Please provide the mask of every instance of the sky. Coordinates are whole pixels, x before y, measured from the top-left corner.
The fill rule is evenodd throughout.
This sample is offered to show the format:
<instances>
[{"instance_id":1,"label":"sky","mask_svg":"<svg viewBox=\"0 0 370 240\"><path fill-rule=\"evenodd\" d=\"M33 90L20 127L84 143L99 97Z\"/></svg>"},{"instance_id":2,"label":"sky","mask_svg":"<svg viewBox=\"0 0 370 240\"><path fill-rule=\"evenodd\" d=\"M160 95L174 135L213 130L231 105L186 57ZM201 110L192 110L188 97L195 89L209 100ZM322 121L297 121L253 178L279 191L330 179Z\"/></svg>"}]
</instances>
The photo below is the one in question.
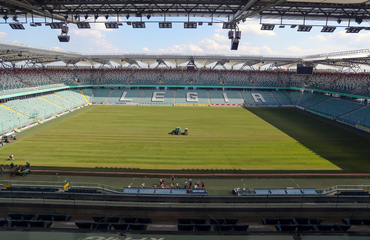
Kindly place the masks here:
<instances>
[{"instance_id":1,"label":"sky","mask_svg":"<svg viewBox=\"0 0 370 240\"><path fill-rule=\"evenodd\" d=\"M182 23L173 23L172 29L159 29L158 23L147 23L145 29L135 29L125 24L118 29L106 29L104 23L91 23L91 29L79 29L73 24L69 24L69 33L71 40L67 43L60 43L57 37L60 33L60 29L52 29L48 26L31 27L28 23L24 25L27 30L12 30L8 24L0 24L0 40L11 41L54 49L62 49L82 53L174 53L197 54L222 54L245 55L276 55L301 56L305 55L370 48L370 31L363 30L357 34L345 33L345 26L349 24L343 21L340 25L334 22L328 25L342 26L333 33L321 33L321 27L313 27L311 32L297 32L297 28L292 29L289 25L284 28L275 27L274 31L266 31L260 30L261 26L259 19L250 19L239 25L242 36L237 52L230 50L230 41L227 37L227 30L223 29L220 23L209 26L203 18L204 23L196 29L184 29ZM322 22L306 22L306 25L315 24L325 24ZM167 21L176 21L180 18L168 18ZM369 23L363 22L361 26L369 27ZM274 23L273 20L264 20L264 23ZM105 21L104 16L97 20ZM352 26L358 26L358 23L351 23ZM153 17L149 20L159 21ZM288 22L301 24L303 22Z\"/></svg>"}]
</instances>

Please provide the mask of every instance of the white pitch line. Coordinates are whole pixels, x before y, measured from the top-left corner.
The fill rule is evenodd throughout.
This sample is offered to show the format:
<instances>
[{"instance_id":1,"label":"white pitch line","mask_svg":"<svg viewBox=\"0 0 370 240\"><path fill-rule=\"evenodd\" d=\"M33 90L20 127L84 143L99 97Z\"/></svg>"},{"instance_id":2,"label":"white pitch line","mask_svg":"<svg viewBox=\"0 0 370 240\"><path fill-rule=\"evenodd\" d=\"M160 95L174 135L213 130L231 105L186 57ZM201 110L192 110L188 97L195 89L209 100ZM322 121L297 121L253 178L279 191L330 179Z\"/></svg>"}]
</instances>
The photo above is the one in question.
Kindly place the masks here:
<instances>
[{"instance_id":1,"label":"white pitch line","mask_svg":"<svg viewBox=\"0 0 370 240\"><path fill-rule=\"evenodd\" d=\"M241 180L243 183L244 187L246 187L246 186L244 182L242 178Z\"/></svg>"},{"instance_id":2,"label":"white pitch line","mask_svg":"<svg viewBox=\"0 0 370 240\"><path fill-rule=\"evenodd\" d=\"M297 185L300 189L300 186L293 180L295 179L290 179Z\"/></svg>"}]
</instances>

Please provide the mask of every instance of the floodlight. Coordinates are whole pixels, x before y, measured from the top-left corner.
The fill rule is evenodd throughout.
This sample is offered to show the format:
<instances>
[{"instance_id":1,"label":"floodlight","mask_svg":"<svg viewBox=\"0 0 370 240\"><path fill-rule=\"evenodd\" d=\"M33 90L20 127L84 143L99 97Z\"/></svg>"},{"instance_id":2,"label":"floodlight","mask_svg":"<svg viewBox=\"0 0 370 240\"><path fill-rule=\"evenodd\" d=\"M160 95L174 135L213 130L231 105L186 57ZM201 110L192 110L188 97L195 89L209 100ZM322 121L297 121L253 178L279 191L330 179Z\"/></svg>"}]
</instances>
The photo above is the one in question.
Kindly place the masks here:
<instances>
[{"instance_id":1,"label":"floodlight","mask_svg":"<svg viewBox=\"0 0 370 240\"><path fill-rule=\"evenodd\" d=\"M81 29L90 29L91 28L89 23L87 22L78 22L77 25L78 28Z\"/></svg>"},{"instance_id":2,"label":"floodlight","mask_svg":"<svg viewBox=\"0 0 370 240\"><path fill-rule=\"evenodd\" d=\"M284 25L280 25L279 28L285 28L285 26Z\"/></svg>"},{"instance_id":3,"label":"floodlight","mask_svg":"<svg viewBox=\"0 0 370 240\"><path fill-rule=\"evenodd\" d=\"M342 20L340 19L338 19L337 22L339 24L341 24Z\"/></svg>"},{"instance_id":4,"label":"floodlight","mask_svg":"<svg viewBox=\"0 0 370 240\"><path fill-rule=\"evenodd\" d=\"M236 31L235 34L235 39L241 39L241 31Z\"/></svg>"},{"instance_id":5,"label":"floodlight","mask_svg":"<svg viewBox=\"0 0 370 240\"><path fill-rule=\"evenodd\" d=\"M9 23L9 25L12 29L17 30L25 30L24 26L22 25L24 24L16 23Z\"/></svg>"},{"instance_id":6,"label":"floodlight","mask_svg":"<svg viewBox=\"0 0 370 240\"><path fill-rule=\"evenodd\" d=\"M193 29L197 28L197 23L195 22L184 22L184 28L188 29L192 28Z\"/></svg>"},{"instance_id":7,"label":"floodlight","mask_svg":"<svg viewBox=\"0 0 370 240\"><path fill-rule=\"evenodd\" d=\"M266 30L270 31L274 30L275 25L273 24L262 24L261 29L262 30Z\"/></svg>"},{"instance_id":8,"label":"floodlight","mask_svg":"<svg viewBox=\"0 0 370 240\"><path fill-rule=\"evenodd\" d=\"M296 28L298 26L296 25L291 25L291 28Z\"/></svg>"},{"instance_id":9,"label":"floodlight","mask_svg":"<svg viewBox=\"0 0 370 240\"><path fill-rule=\"evenodd\" d=\"M159 28L172 28L172 22L159 22Z\"/></svg>"},{"instance_id":10,"label":"floodlight","mask_svg":"<svg viewBox=\"0 0 370 240\"><path fill-rule=\"evenodd\" d=\"M149 13L147 16L148 21L151 17L151 15Z\"/></svg>"},{"instance_id":11,"label":"floodlight","mask_svg":"<svg viewBox=\"0 0 370 240\"><path fill-rule=\"evenodd\" d=\"M236 28L236 24L234 23L230 23L227 22L223 23L223 29L235 29Z\"/></svg>"},{"instance_id":12,"label":"floodlight","mask_svg":"<svg viewBox=\"0 0 370 240\"><path fill-rule=\"evenodd\" d=\"M30 26L34 27L41 26L43 25L40 23L31 22L30 25Z\"/></svg>"},{"instance_id":13,"label":"floodlight","mask_svg":"<svg viewBox=\"0 0 370 240\"><path fill-rule=\"evenodd\" d=\"M131 22L127 22L127 25L131 25Z\"/></svg>"},{"instance_id":14,"label":"floodlight","mask_svg":"<svg viewBox=\"0 0 370 240\"><path fill-rule=\"evenodd\" d=\"M46 25L48 25L52 28L50 29L62 29L63 25L63 22L53 22Z\"/></svg>"},{"instance_id":15,"label":"floodlight","mask_svg":"<svg viewBox=\"0 0 370 240\"><path fill-rule=\"evenodd\" d=\"M68 15L66 15L64 17L66 21L68 19Z\"/></svg>"},{"instance_id":16,"label":"floodlight","mask_svg":"<svg viewBox=\"0 0 370 240\"><path fill-rule=\"evenodd\" d=\"M364 28L362 27L348 27L350 28L346 28L346 33L358 33Z\"/></svg>"},{"instance_id":17,"label":"floodlight","mask_svg":"<svg viewBox=\"0 0 370 240\"><path fill-rule=\"evenodd\" d=\"M211 22L209 22L208 25L211 26L214 24Z\"/></svg>"},{"instance_id":18,"label":"floodlight","mask_svg":"<svg viewBox=\"0 0 370 240\"><path fill-rule=\"evenodd\" d=\"M13 21L18 21L17 16L13 16L12 20L13 18Z\"/></svg>"},{"instance_id":19,"label":"floodlight","mask_svg":"<svg viewBox=\"0 0 370 240\"><path fill-rule=\"evenodd\" d=\"M332 33L333 32L336 30L336 27L332 27L324 26L321 31L322 32Z\"/></svg>"},{"instance_id":20,"label":"floodlight","mask_svg":"<svg viewBox=\"0 0 370 240\"><path fill-rule=\"evenodd\" d=\"M94 17L95 21L96 20L100 17L99 16L97 13Z\"/></svg>"},{"instance_id":21,"label":"floodlight","mask_svg":"<svg viewBox=\"0 0 370 240\"><path fill-rule=\"evenodd\" d=\"M86 21L88 17L88 16L87 13L84 17Z\"/></svg>"},{"instance_id":22,"label":"floodlight","mask_svg":"<svg viewBox=\"0 0 370 240\"><path fill-rule=\"evenodd\" d=\"M304 25L299 25L298 28L298 30L296 31L301 32L310 32L312 28L312 26Z\"/></svg>"},{"instance_id":23,"label":"floodlight","mask_svg":"<svg viewBox=\"0 0 370 240\"><path fill-rule=\"evenodd\" d=\"M135 28L145 28L145 22L132 22L132 27Z\"/></svg>"},{"instance_id":24,"label":"floodlight","mask_svg":"<svg viewBox=\"0 0 370 240\"><path fill-rule=\"evenodd\" d=\"M198 25L201 26L203 25L203 22L199 22Z\"/></svg>"},{"instance_id":25,"label":"floodlight","mask_svg":"<svg viewBox=\"0 0 370 240\"><path fill-rule=\"evenodd\" d=\"M75 15L74 18L76 21L80 18L79 17L78 15Z\"/></svg>"},{"instance_id":26,"label":"floodlight","mask_svg":"<svg viewBox=\"0 0 370 240\"><path fill-rule=\"evenodd\" d=\"M116 22L106 22L105 25L106 28L109 29L115 28L119 28L118 23Z\"/></svg>"},{"instance_id":27,"label":"floodlight","mask_svg":"<svg viewBox=\"0 0 370 240\"><path fill-rule=\"evenodd\" d=\"M108 13L105 17L107 21L109 17L109 16Z\"/></svg>"},{"instance_id":28,"label":"floodlight","mask_svg":"<svg viewBox=\"0 0 370 240\"><path fill-rule=\"evenodd\" d=\"M6 22L8 18L8 17L6 14L4 17L3 15L3 18Z\"/></svg>"},{"instance_id":29,"label":"floodlight","mask_svg":"<svg viewBox=\"0 0 370 240\"><path fill-rule=\"evenodd\" d=\"M128 13L126 16L126 19L129 19L130 15Z\"/></svg>"}]
</instances>

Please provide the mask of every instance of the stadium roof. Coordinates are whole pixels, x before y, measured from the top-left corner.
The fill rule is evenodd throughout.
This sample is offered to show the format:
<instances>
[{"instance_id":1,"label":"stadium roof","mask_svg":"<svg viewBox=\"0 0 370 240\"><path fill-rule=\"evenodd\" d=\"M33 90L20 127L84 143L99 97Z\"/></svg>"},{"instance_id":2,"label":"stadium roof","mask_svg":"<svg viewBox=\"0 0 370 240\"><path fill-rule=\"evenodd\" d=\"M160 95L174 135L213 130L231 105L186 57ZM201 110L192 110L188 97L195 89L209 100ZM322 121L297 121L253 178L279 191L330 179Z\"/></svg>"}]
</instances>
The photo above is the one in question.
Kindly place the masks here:
<instances>
[{"instance_id":1,"label":"stadium roof","mask_svg":"<svg viewBox=\"0 0 370 240\"><path fill-rule=\"evenodd\" d=\"M205 23L223 22L236 23L249 18L272 19L280 19L280 24L284 24L284 20L303 20L303 26L305 20L318 20L324 23L320 25L326 25L328 21L346 21L359 23L370 19L370 1L366 0L150 0L145 1L129 0L53 0L49 1L37 0L2 0L0 3L0 12L3 18L1 24L7 24L12 19L17 22L22 18L26 22L30 22L37 26L44 24L48 25L52 22L58 21L71 23L84 22L96 22L101 21L99 17L105 17L106 20L117 22L121 24L135 22L166 22L168 17L178 17L179 22L190 22L195 19L199 24L199 18L203 18ZM179 17L185 17L185 20Z\"/></svg>"},{"instance_id":2,"label":"stadium roof","mask_svg":"<svg viewBox=\"0 0 370 240\"><path fill-rule=\"evenodd\" d=\"M257 68L268 65L271 68L282 67L291 68L295 68L297 63L301 63L308 66L316 66L320 64L337 67L343 67L356 68L360 65L370 66L370 49L365 49L331 53L326 53L299 57L289 56L273 56L251 55L225 55L217 54L211 55L189 54L127 54L123 53L111 54L82 54L82 53L45 48L12 42L0 41L0 61L3 67L12 66L18 63L26 66L43 65L62 62L63 65L77 66L75 64L85 64L91 66L95 65L112 67L115 65L125 65L148 66L155 68L161 65L169 66L190 65L194 65L200 67L212 67L221 66L225 68L230 68L238 65L238 69L243 69L244 67Z\"/></svg>"}]
</instances>

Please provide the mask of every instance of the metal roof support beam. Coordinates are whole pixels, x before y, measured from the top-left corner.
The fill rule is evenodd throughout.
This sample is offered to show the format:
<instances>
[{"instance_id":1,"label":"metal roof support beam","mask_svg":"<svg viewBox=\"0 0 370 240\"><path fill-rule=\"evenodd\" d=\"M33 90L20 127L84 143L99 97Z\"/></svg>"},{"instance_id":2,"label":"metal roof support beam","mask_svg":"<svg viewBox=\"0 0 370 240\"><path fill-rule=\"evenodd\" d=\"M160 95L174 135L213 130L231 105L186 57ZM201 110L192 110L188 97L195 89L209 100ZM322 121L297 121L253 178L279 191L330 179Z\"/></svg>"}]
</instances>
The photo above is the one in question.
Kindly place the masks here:
<instances>
[{"instance_id":1,"label":"metal roof support beam","mask_svg":"<svg viewBox=\"0 0 370 240\"><path fill-rule=\"evenodd\" d=\"M265 6L265 7L262 8L257 11L252 12L245 15L241 15L238 17L234 18L229 22L237 22L241 20L243 20L249 17L251 17L259 13L263 12L263 11L271 8L282 3L286 2L288 0L277 0L276 2Z\"/></svg>"},{"instance_id":2,"label":"metal roof support beam","mask_svg":"<svg viewBox=\"0 0 370 240\"><path fill-rule=\"evenodd\" d=\"M50 18L55 19L62 21L65 21L70 23L72 21L66 20L63 16L57 15L55 15L42 11L38 8L21 2L16 0L7 0L6 3L9 3L22 8L29 10L28 12L31 13L36 14L43 17L45 16Z\"/></svg>"},{"instance_id":3,"label":"metal roof support beam","mask_svg":"<svg viewBox=\"0 0 370 240\"><path fill-rule=\"evenodd\" d=\"M253 6L253 4L254 4L259 0L250 0L244 7L235 14L229 22L237 22L240 16L242 16L244 12Z\"/></svg>"}]
</instances>

